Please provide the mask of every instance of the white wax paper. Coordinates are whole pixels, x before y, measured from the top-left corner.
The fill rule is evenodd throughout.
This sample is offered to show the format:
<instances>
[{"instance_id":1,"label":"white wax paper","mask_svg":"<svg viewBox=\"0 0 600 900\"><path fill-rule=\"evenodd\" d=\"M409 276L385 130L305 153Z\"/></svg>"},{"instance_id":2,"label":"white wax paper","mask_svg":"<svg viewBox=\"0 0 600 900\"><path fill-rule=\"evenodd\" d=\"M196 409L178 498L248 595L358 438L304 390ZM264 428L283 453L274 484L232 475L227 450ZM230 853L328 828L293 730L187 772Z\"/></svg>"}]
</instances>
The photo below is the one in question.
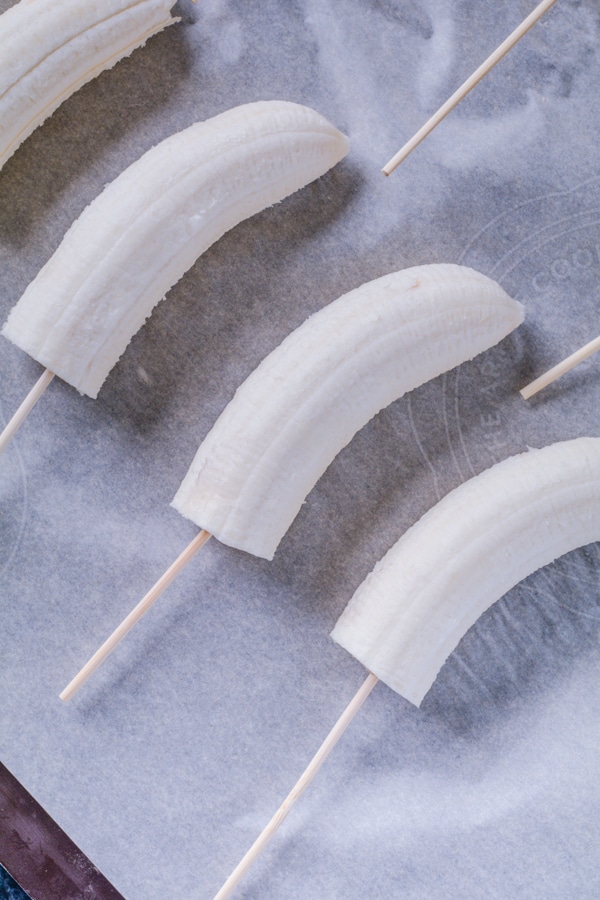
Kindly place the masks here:
<instances>
[{"instance_id":1,"label":"white wax paper","mask_svg":"<svg viewBox=\"0 0 600 900\"><path fill-rule=\"evenodd\" d=\"M298 0L292 2L179 1L180 22L79 91L24 143L0 173L0 313L2 321L87 203L127 165L171 132L248 100L280 98L312 105L351 137L351 154L324 178L231 231L196 263L137 334L94 402L55 379L0 461L0 601L2 605L0 758L128 900L210 899L267 822L364 678L366 671L327 636L353 591L399 535L450 488L510 453L583 434L599 435L600 362L593 357L527 404L517 389L597 334L600 261L600 13L594 0L561 0L389 179L379 168L534 7L524 0ZM600 553L594 545L571 554L516 587L477 622L444 667L420 711L379 684L313 784L235 894L240 898L379 900L383 898L598 898ZM499 346L398 401L375 418L336 459L308 498L271 564L211 541L72 702L63 705L57 694L198 531L168 506L200 442L243 378L306 316L356 285L405 266L443 261L469 264L497 280L526 307L526 323ZM38 363L0 339L0 418L5 422L42 371Z\"/></svg>"}]
</instances>

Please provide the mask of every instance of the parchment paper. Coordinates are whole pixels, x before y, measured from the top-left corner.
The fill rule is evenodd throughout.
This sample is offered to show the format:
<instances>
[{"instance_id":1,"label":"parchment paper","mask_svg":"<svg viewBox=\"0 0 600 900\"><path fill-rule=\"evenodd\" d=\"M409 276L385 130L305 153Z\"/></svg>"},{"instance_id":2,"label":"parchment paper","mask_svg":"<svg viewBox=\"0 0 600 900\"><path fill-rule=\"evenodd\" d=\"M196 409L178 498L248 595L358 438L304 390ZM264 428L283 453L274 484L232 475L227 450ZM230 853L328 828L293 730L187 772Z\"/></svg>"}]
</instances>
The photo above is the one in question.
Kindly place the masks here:
<instances>
[{"instance_id":1,"label":"parchment paper","mask_svg":"<svg viewBox=\"0 0 600 900\"><path fill-rule=\"evenodd\" d=\"M561 0L496 69L391 177L379 169L534 6L524 0L298 0L288 3L179 0L181 21L77 93L25 142L0 173L0 314L3 319L87 203L130 162L171 132L245 101L280 97L313 106L351 137L350 156L317 183L232 230L199 260L140 330L94 402L56 379L0 462L0 601L2 606L0 758L128 900L211 898L279 804L365 676L364 669L327 636L355 588L399 535L450 488L508 454L583 434L599 435L600 361L592 358L527 404L517 389L598 333L597 290L600 265L599 12L594 0ZM312 786L237 892L240 898L379 900L383 898L598 898L600 554L596 545L571 554L526 580L480 619L445 666L419 711L380 684ZM306 316L356 285L407 265L461 261L493 277L526 306L526 324L492 351L404 397L375 418L336 459L309 497L271 564L211 541L75 699L63 705L57 694L198 531L168 506L198 446L243 377ZM41 373L40 366L2 338L0 345L0 417L6 420Z\"/></svg>"}]
</instances>

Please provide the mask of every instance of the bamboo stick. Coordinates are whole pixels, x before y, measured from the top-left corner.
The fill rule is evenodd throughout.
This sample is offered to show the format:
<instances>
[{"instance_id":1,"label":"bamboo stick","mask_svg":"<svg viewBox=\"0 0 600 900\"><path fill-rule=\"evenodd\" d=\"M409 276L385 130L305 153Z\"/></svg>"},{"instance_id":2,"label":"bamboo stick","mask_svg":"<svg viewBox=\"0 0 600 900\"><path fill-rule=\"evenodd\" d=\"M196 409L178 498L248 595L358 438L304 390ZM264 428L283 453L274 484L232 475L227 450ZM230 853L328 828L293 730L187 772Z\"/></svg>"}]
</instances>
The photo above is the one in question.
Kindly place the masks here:
<instances>
[{"instance_id":1,"label":"bamboo stick","mask_svg":"<svg viewBox=\"0 0 600 900\"><path fill-rule=\"evenodd\" d=\"M434 129L483 78L509 51L554 4L557 0L543 0L533 11L509 36L475 71L419 130L390 160L381 171L386 175L390 175L397 167Z\"/></svg>"},{"instance_id":2,"label":"bamboo stick","mask_svg":"<svg viewBox=\"0 0 600 900\"><path fill-rule=\"evenodd\" d=\"M365 681L348 705L297 782L279 808L216 895L214 900L227 900L246 872L269 842L288 814L293 806L308 786L377 683L379 679L370 672Z\"/></svg>"},{"instance_id":3,"label":"bamboo stick","mask_svg":"<svg viewBox=\"0 0 600 900\"><path fill-rule=\"evenodd\" d=\"M129 631L141 618L211 536L209 532L202 530L192 541L143 598L83 667L62 692L59 696L61 700L66 701L70 700L108 656Z\"/></svg>"}]
</instances>

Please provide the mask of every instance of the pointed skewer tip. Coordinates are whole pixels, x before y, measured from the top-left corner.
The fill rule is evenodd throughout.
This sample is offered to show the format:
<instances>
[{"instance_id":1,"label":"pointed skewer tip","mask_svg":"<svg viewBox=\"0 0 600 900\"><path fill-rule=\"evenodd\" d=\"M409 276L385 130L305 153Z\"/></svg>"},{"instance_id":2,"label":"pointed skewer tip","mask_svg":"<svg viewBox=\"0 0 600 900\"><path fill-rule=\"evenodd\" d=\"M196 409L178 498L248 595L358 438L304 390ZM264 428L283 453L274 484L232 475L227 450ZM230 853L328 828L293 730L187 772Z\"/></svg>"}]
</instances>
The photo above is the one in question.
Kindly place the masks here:
<instances>
[{"instance_id":1,"label":"pointed skewer tip","mask_svg":"<svg viewBox=\"0 0 600 900\"><path fill-rule=\"evenodd\" d=\"M154 585L88 661L60 694L59 698L65 702L71 699L110 654L130 630L141 618L193 557L210 538L211 534L205 530L201 530L174 562L163 574Z\"/></svg>"}]
</instances>

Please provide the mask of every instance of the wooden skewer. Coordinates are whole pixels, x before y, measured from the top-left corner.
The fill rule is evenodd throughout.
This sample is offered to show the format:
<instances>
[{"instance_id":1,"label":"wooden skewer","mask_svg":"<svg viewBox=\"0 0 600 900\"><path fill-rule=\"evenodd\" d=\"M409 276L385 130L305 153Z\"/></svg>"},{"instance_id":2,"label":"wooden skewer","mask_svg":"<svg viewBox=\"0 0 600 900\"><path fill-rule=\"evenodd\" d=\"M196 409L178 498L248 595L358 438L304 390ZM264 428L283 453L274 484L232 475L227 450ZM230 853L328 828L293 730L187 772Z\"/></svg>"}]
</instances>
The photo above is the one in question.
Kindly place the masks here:
<instances>
[{"instance_id":1,"label":"wooden skewer","mask_svg":"<svg viewBox=\"0 0 600 900\"><path fill-rule=\"evenodd\" d=\"M54 373L48 369L46 369L16 411L0 435L0 452L1 454L8 444L46 389L54 377Z\"/></svg>"},{"instance_id":2,"label":"wooden skewer","mask_svg":"<svg viewBox=\"0 0 600 900\"><path fill-rule=\"evenodd\" d=\"M348 705L292 790L262 832L215 896L214 900L225 900L230 897L235 888L245 873L265 847L284 820L290 810L312 780L329 754L378 682L378 678L370 672L365 681Z\"/></svg>"},{"instance_id":3,"label":"wooden skewer","mask_svg":"<svg viewBox=\"0 0 600 900\"><path fill-rule=\"evenodd\" d=\"M554 4L557 0L543 0L533 11L485 61L457 90L405 145L401 148L383 168L382 172L386 175L390 175L394 170L433 130L475 86L507 53Z\"/></svg>"},{"instance_id":4,"label":"wooden skewer","mask_svg":"<svg viewBox=\"0 0 600 900\"><path fill-rule=\"evenodd\" d=\"M585 345L574 353L520 390L520 393L524 399L528 399L539 391L577 365L595 352L600 349L600 336Z\"/></svg>"},{"instance_id":5,"label":"wooden skewer","mask_svg":"<svg viewBox=\"0 0 600 900\"><path fill-rule=\"evenodd\" d=\"M68 701L90 677L128 632L148 610L160 595L208 540L211 536L209 532L202 530L193 540L142 599L59 695L61 700Z\"/></svg>"}]
</instances>

